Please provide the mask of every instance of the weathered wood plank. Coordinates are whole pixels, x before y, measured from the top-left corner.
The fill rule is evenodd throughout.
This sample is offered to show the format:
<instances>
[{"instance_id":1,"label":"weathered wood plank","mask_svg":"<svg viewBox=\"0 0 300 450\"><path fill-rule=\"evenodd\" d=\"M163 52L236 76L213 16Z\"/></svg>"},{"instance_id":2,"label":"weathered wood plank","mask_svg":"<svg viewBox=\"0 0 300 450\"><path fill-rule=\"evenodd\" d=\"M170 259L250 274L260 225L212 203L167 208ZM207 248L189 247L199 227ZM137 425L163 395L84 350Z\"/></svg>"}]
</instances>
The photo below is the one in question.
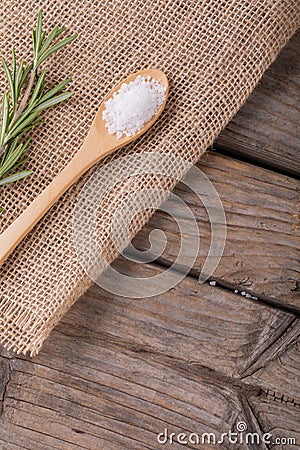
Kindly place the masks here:
<instances>
[{"instance_id":1,"label":"weathered wood plank","mask_svg":"<svg viewBox=\"0 0 300 450\"><path fill-rule=\"evenodd\" d=\"M201 158L197 166L207 175L214 185L223 203L227 222L227 236L225 250L213 278L229 288L247 292L280 306L300 309L299 280L300 265L299 188L300 184L298 180L216 153L209 152ZM175 260L178 254L180 245L180 233L175 221L168 214L158 211L133 241L136 248L145 251L148 247L148 234L155 228L162 230L167 238L167 247L157 262L170 266ZM174 192L190 207L199 227L199 232L201 237L199 254L193 267L193 273L197 276L207 256L211 240L211 230L207 214L200 200L182 182ZM155 239L163 247L163 238L158 234Z\"/></svg>"},{"instance_id":2,"label":"weathered wood plank","mask_svg":"<svg viewBox=\"0 0 300 450\"><path fill-rule=\"evenodd\" d=\"M264 395L257 397L251 397L249 404L251 405L253 415L258 419L263 433L272 433L272 443L276 444L276 446L269 446L268 449L273 447L280 450L293 450L299 447L300 439L299 425L300 409L300 405L294 407L279 400L275 401L269 396L265 397ZM294 439L294 442L287 440L289 439ZM276 438L280 440L276 443L276 439Z\"/></svg>"},{"instance_id":3,"label":"weathered wood plank","mask_svg":"<svg viewBox=\"0 0 300 450\"><path fill-rule=\"evenodd\" d=\"M240 397L242 408L241 413L238 418L234 428L238 430L238 421L244 428L244 432L238 435L240 437L242 435L244 440L248 445L249 450L268 450L274 447L283 450L295 448L299 448L299 433L293 431L297 429L297 425L299 422L299 409L286 404L278 404L272 397L262 392L260 394L247 396L242 393ZM230 449L233 450L238 447L235 442ZM287 438L294 439L287 445Z\"/></svg>"},{"instance_id":4,"label":"weathered wood plank","mask_svg":"<svg viewBox=\"0 0 300 450\"><path fill-rule=\"evenodd\" d=\"M269 347L293 321L293 315L273 309L207 284L199 285L195 279L188 277L175 288L157 297L141 299L121 298L94 286L73 307L54 330L36 358L16 357L3 350L3 409L0 419L0 436L9 448L19 447L40 450L49 448L68 449L86 448L90 450L126 448L130 449L159 448L156 442L157 434L167 427L170 432L225 432L233 428L241 412L240 395L258 396L259 386L242 382L237 379L254 355ZM134 263L124 265L121 259L117 262L127 274L153 276L164 269L149 264L137 267ZM173 443L172 448L182 448Z\"/></svg>"},{"instance_id":5,"label":"weathered wood plank","mask_svg":"<svg viewBox=\"0 0 300 450\"><path fill-rule=\"evenodd\" d=\"M55 370L51 368L52 362L46 366L37 362L24 361L12 362L12 374L5 401L5 408L0 421L0 431L9 427L11 433L8 442L21 442L32 435L36 443L34 448L42 450L44 443L52 448L66 449L85 448L92 450L109 448L148 449L156 448L157 434L163 431L166 427L172 432L178 433L182 431L191 432L195 430L199 433L211 431L218 433L224 426L226 431L231 428L239 411L239 402L233 391L227 386L210 386L192 378L185 377L172 367L167 368L155 362L148 363L138 358L128 358L127 365L121 351L112 352L111 357L106 360L107 371L97 365L97 359L102 358L101 349L95 348L87 366L86 355L76 361L65 358L66 369ZM70 365L74 368L70 374ZM112 375L110 366L114 366ZM175 444L174 448L181 448Z\"/></svg>"},{"instance_id":6,"label":"weathered wood plank","mask_svg":"<svg viewBox=\"0 0 300 450\"><path fill-rule=\"evenodd\" d=\"M264 75L261 81L243 107L216 140L216 147L222 147L239 156L247 157L259 162L291 174L300 175L300 155L299 151L300 145L300 115L299 100L300 78L300 32L287 44L278 58Z\"/></svg>"},{"instance_id":7,"label":"weathered wood plank","mask_svg":"<svg viewBox=\"0 0 300 450\"><path fill-rule=\"evenodd\" d=\"M260 354L263 348L267 348L287 329L294 319L293 315L264 306L257 307L256 303L243 297L236 296L230 292L220 289L212 290L209 284L200 285L192 278L188 277L173 289L155 297L138 299L124 298L111 294L107 294L96 286L92 287L84 297L89 307L82 303L78 305L81 313L76 317L71 317L73 310L63 320L68 323L68 330L72 333L76 333L78 322L82 325L81 332L86 338L104 341L108 338L116 341L116 345L123 345L138 352L143 351L178 357L178 347L171 345L174 341L180 343L180 354L187 355L189 359L198 360L205 366L230 376L242 373L256 354ZM163 268L125 262L120 259L114 263L114 267L131 276L152 277L163 272ZM97 321L101 321L101 328L96 333L97 327ZM164 281L160 280L160 286Z\"/></svg>"}]
</instances>

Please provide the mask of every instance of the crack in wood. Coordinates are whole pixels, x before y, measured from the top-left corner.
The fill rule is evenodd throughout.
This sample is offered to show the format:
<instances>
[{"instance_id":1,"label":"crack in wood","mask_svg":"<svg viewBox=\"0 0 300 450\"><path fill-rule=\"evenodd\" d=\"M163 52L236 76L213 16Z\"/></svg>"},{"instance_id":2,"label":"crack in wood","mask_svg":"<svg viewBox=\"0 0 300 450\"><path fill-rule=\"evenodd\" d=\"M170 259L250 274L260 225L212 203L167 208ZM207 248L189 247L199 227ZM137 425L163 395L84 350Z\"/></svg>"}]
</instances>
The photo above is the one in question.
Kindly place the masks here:
<instances>
[{"instance_id":1,"label":"crack in wood","mask_svg":"<svg viewBox=\"0 0 300 450\"><path fill-rule=\"evenodd\" d=\"M255 414L252 407L248 397L242 393L238 396L242 406L242 412L245 417L245 421L248 427L247 432L255 433L261 437L265 432L263 429L262 425L259 421L259 418ZM249 450L268 450L271 448L262 441L258 443L249 441L248 446Z\"/></svg>"},{"instance_id":2,"label":"crack in wood","mask_svg":"<svg viewBox=\"0 0 300 450\"><path fill-rule=\"evenodd\" d=\"M1 356L0 365L0 416L2 415L4 407L4 403L7 389L9 383L11 379L11 374L12 370L11 365L9 359L2 357Z\"/></svg>"},{"instance_id":3,"label":"crack in wood","mask_svg":"<svg viewBox=\"0 0 300 450\"><path fill-rule=\"evenodd\" d=\"M246 384L238 380L225 375L217 371L205 366L202 366L198 363L189 362L188 364L184 364L178 363L176 367L194 375L200 378L204 381L209 384L215 384L219 386L227 386L239 391L242 391L250 395L260 396L261 390L260 386Z\"/></svg>"},{"instance_id":4,"label":"crack in wood","mask_svg":"<svg viewBox=\"0 0 300 450\"><path fill-rule=\"evenodd\" d=\"M300 317L300 308L296 307L297 306L286 305L277 301L276 299L256 293L252 291L249 291L245 288L239 289L238 293L234 292L240 287L229 283L219 279L212 277L204 283L209 285L212 281L216 281L216 285L213 285L212 288L216 288L223 289L228 292L231 292L238 296L246 299L261 305L270 307L274 309L282 311ZM154 267L171 268L172 262L166 260L159 257L158 259L150 262L149 264ZM190 269L192 270L185 276L197 280L199 277L199 270ZM245 292L245 295L242 295L241 292ZM179 267L177 271L181 272Z\"/></svg>"},{"instance_id":5,"label":"crack in wood","mask_svg":"<svg viewBox=\"0 0 300 450\"><path fill-rule=\"evenodd\" d=\"M246 298L251 301L256 302L256 303L289 313L293 314L296 316L300 316L300 308L296 307L297 306L286 305L278 301L274 298L269 297L246 289L243 284L243 288L239 288L237 285L233 285L229 283L219 279L215 279L216 283L216 287L232 292L238 296ZM194 278L198 278L199 274L193 271L188 275ZM291 291L296 291L297 287L291 289ZM245 292L245 295L242 295L241 292Z\"/></svg>"},{"instance_id":6,"label":"crack in wood","mask_svg":"<svg viewBox=\"0 0 300 450\"><path fill-rule=\"evenodd\" d=\"M295 319L283 332L283 333L260 354L252 361L241 374L240 378L243 379L251 375L260 369L264 367L271 361L278 357L292 345L296 341L300 334L300 319Z\"/></svg>"}]
</instances>

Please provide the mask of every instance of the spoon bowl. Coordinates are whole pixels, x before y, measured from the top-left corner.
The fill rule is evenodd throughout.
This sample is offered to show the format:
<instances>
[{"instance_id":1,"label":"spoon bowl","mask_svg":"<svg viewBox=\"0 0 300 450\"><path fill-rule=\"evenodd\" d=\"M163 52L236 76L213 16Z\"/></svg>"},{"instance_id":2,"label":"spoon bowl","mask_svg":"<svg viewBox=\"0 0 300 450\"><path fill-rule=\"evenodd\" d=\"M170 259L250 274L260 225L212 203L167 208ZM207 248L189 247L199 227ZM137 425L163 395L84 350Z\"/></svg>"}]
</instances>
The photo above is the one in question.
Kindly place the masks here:
<instances>
[{"instance_id":1,"label":"spoon bowl","mask_svg":"<svg viewBox=\"0 0 300 450\"><path fill-rule=\"evenodd\" d=\"M3 263L13 250L46 213L50 208L66 191L73 184L90 168L111 153L135 140L148 130L155 122L163 111L168 97L169 87L168 80L164 72L154 68L133 73L116 85L112 91L103 99L93 121L89 131L81 147L68 164L19 216L0 236L0 266ZM120 88L123 83L129 83L134 80L137 76L150 77L160 82L166 88L164 101L156 113L149 121L144 124L143 128L133 135L128 137L124 135L118 139L115 135L109 133L102 115L105 108L105 102L113 96Z\"/></svg>"},{"instance_id":2,"label":"spoon bowl","mask_svg":"<svg viewBox=\"0 0 300 450\"><path fill-rule=\"evenodd\" d=\"M100 138L101 135L101 145L109 150L112 148L115 150L128 144L142 135L153 125L164 109L166 104L169 88L168 80L164 72L157 69L146 69L135 73L130 74L126 79L119 82L107 96L102 101L94 120L93 124ZM160 82L166 89L164 101L157 112L149 121L144 124L143 128L133 135L128 137L124 135L118 139L115 134L109 134L102 116L102 114L105 109L105 102L111 98L112 98L114 93L119 91L123 83L127 84L133 81L137 76L150 77Z\"/></svg>"}]
</instances>

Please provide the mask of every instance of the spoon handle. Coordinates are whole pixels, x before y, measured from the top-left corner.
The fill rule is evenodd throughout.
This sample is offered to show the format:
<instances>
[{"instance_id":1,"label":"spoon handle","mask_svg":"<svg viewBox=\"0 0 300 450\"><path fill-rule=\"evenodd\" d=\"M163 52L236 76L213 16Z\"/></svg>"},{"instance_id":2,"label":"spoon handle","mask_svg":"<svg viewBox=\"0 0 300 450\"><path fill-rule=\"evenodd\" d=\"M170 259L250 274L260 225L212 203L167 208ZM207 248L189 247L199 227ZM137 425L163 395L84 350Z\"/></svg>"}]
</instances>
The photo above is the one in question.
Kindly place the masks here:
<instances>
[{"instance_id":1,"label":"spoon handle","mask_svg":"<svg viewBox=\"0 0 300 450\"><path fill-rule=\"evenodd\" d=\"M101 144L97 143L97 152L95 152L95 142L93 133L90 132L81 148L75 155L67 165L18 217L0 236L0 266L14 249L39 221L54 204L66 191L70 186L78 180L83 173L84 173L97 162L104 158L109 152L105 147L101 149Z\"/></svg>"}]
</instances>

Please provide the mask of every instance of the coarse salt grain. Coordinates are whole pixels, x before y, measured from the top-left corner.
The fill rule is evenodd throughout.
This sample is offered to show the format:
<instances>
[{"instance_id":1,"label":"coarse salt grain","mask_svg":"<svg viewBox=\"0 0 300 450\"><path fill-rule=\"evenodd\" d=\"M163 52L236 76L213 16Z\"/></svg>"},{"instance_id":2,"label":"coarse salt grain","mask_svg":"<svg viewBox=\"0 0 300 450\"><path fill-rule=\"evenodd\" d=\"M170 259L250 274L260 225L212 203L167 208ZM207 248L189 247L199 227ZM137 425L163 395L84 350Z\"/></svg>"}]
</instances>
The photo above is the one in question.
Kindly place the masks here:
<instances>
[{"instance_id":1,"label":"coarse salt grain","mask_svg":"<svg viewBox=\"0 0 300 450\"><path fill-rule=\"evenodd\" d=\"M149 76L145 77L139 75L134 80L129 83L123 83L118 91L114 93L112 98L108 99L105 103L105 108L102 114L106 126L110 134L116 134L116 138L120 138L124 135L128 137L132 136L142 129L145 124L157 113L165 98L166 87L156 80Z\"/></svg>"}]
</instances>

